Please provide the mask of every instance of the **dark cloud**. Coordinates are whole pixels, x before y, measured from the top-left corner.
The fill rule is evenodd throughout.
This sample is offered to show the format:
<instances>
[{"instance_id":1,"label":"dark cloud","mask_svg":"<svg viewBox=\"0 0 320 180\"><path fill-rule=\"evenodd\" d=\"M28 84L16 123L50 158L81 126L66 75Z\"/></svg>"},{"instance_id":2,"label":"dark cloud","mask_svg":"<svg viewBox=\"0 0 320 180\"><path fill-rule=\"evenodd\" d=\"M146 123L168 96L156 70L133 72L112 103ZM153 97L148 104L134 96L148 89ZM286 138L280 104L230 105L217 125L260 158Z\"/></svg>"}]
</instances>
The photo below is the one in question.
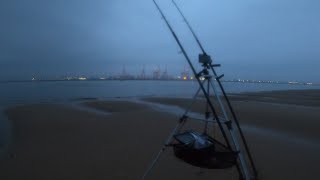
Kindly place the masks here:
<instances>
[{"instance_id":1,"label":"dark cloud","mask_svg":"<svg viewBox=\"0 0 320 180\"><path fill-rule=\"evenodd\" d=\"M121 71L123 64L127 67L128 71L139 72L144 64L149 70L159 65L163 68L166 64L171 73L180 72L186 63L181 55L177 46L151 0L130 1L126 0L58 0L54 1L44 0L1 0L0 5L0 79L22 79L31 76L36 73L45 76L54 76L69 73L116 73ZM296 0L265 0L259 1L249 0L243 1L229 0L225 1L193 0L177 0L209 53L214 56L216 61L224 65L222 70L231 77L264 79L303 80L317 81L320 53L320 25L318 21L320 14L320 3L315 0L300 1ZM200 51L181 18L168 0L159 2L194 61Z\"/></svg>"}]
</instances>

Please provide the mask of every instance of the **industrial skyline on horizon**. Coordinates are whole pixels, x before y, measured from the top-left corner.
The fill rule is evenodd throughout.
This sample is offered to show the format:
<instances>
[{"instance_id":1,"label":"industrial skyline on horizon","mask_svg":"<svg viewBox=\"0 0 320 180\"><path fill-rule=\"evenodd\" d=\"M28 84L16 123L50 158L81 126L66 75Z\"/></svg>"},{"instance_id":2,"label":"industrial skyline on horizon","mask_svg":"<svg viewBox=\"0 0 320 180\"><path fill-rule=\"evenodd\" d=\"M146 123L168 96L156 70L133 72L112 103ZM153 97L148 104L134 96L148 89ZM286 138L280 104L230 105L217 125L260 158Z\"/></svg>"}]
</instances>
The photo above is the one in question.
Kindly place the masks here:
<instances>
[{"instance_id":1,"label":"industrial skyline on horizon","mask_svg":"<svg viewBox=\"0 0 320 180\"><path fill-rule=\"evenodd\" d=\"M182 66L180 71L170 71L167 65L163 66L157 65L147 69L145 65L141 66L140 72L139 70L132 71L128 70L126 65L121 65L117 70L119 71L112 72L94 73L96 74L84 73L80 72L72 73L67 73L56 76L48 76L40 74L34 73L32 77L28 77L23 79L15 80L5 80L1 82L38 81L46 81L77 80L75 81L82 80L195 80L194 76L187 65ZM285 84L292 84L315 85L320 85L320 82L308 81L302 81L291 79L263 79L251 78L235 77L225 76L222 81L229 82L255 83L262 83Z\"/></svg>"},{"instance_id":2,"label":"industrial skyline on horizon","mask_svg":"<svg viewBox=\"0 0 320 180\"><path fill-rule=\"evenodd\" d=\"M143 65L140 69L127 68L126 64L121 66L118 66L118 68L112 71L98 72L70 72L62 73L58 75L48 75L41 73L34 73L30 76L19 79L6 79L2 81L19 81L30 80L30 77L34 79L61 79L66 78L76 79L80 77L93 78L102 78L111 77L115 78L116 77L121 77L125 79L177 79L185 77L188 80L192 79L194 76L190 69L186 64L177 71L170 70L170 68L166 65L162 66L158 65L154 66L148 66ZM259 78L249 78L238 76L230 76L222 72L225 76L227 80L237 80L242 79L240 80L261 81L269 82L267 81L282 82L305 82L320 83L320 82L308 80L297 80L293 78L291 79L285 79L277 78L271 79L265 78L267 79Z\"/></svg>"}]
</instances>

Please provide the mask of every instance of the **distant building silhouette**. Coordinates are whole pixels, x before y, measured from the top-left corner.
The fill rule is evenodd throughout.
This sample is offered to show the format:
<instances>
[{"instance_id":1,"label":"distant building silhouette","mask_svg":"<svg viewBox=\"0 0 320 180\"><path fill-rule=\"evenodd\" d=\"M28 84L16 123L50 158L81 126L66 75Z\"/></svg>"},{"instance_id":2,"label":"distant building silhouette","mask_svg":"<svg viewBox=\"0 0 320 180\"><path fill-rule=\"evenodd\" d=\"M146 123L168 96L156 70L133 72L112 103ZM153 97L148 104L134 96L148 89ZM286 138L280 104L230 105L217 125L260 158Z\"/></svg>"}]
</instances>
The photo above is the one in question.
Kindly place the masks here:
<instances>
[{"instance_id":1,"label":"distant building silhouette","mask_svg":"<svg viewBox=\"0 0 320 180\"><path fill-rule=\"evenodd\" d=\"M160 79L161 75L160 66L158 66L158 68L157 66L153 72L153 79Z\"/></svg>"},{"instance_id":2,"label":"distant building silhouette","mask_svg":"<svg viewBox=\"0 0 320 180\"><path fill-rule=\"evenodd\" d=\"M169 78L167 70L167 66L166 64L165 69L161 76L161 79L166 80L170 79Z\"/></svg>"},{"instance_id":3,"label":"distant building silhouette","mask_svg":"<svg viewBox=\"0 0 320 180\"><path fill-rule=\"evenodd\" d=\"M143 68L140 75L139 74L138 79L144 79L142 80L146 79L145 65L143 65Z\"/></svg>"},{"instance_id":4,"label":"distant building silhouette","mask_svg":"<svg viewBox=\"0 0 320 180\"><path fill-rule=\"evenodd\" d=\"M126 68L123 64L123 66L122 71L120 75L120 79L123 80L135 79L135 77L134 76L127 73Z\"/></svg>"},{"instance_id":5,"label":"distant building silhouette","mask_svg":"<svg viewBox=\"0 0 320 180\"><path fill-rule=\"evenodd\" d=\"M189 70L185 64L183 71L181 73L181 79L186 80L192 79L190 77L190 75Z\"/></svg>"}]
</instances>

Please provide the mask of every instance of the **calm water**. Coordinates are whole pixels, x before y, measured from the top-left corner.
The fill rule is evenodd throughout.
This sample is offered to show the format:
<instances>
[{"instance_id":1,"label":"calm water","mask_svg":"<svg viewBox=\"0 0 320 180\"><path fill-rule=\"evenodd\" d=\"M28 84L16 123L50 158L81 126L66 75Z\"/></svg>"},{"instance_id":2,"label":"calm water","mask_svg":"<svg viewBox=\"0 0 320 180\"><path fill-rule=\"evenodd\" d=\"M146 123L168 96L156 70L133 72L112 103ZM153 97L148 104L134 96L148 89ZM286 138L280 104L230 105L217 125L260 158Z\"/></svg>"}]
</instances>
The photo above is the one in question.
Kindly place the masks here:
<instances>
[{"instance_id":1,"label":"calm water","mask_svg":"<svg viewBox=\"0 0 320 180\"><path fill-rule=\"evenodd\" d=\"M61 102L79 98L98 98L121 97L159 96L190 97L194 94L198 87L197 82L191 81L65 81L61 82L32 82L10 83L0 83L0 106L2 107L10 105L40 102ZM299 89L320 89L320 86L291 85L283 84L264 84L242 83L234 83L228 82L223 84L227 92L232 93L263 91L276 90Z\"/></svg>"},{"instance_id":2,"label":"calm water","mask_svg":"<svg viewBox=\"0 0 320 180\"><path fill-rule=\"evenodd\" d=\"M181 97L192 97L198 88L197 82L185 81L64 81L60 82L31 82L9 83L0 83L0 111L2 112L5 108L21 104L37 103L56 102L61 103L83 98L98 98L131 97L158 96ZM242 83L233 83L229 82L224 84L226 91L230 93L250 92L261 91L277 90L300 89L320 89L320 86L289 85L285 84L264 84ZM7 129L9 124L4 114L0 112L0 147L5 144L5 140L8 136Z\"/></svg>"}]
</instances>

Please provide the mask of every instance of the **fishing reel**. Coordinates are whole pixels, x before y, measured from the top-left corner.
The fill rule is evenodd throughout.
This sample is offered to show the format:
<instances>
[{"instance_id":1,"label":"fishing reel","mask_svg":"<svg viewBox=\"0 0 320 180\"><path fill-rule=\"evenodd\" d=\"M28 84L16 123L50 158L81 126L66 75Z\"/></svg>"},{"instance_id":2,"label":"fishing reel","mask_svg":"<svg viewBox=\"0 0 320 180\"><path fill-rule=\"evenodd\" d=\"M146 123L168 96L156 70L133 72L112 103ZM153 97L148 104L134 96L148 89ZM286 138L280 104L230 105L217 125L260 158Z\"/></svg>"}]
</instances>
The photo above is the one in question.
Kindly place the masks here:
<instances>
[{"instance_id":1,"label":"fishing reel","mask_svg":"<svg viewBox=\"0 0 320 180\"><path fill-rule=\"evenodd\" d=\"M206 64L207 65L212 63L212 61L211 56L210 56L205 53L201 54L199 54L199 63Z\"/></svg>"}]
</instances>

